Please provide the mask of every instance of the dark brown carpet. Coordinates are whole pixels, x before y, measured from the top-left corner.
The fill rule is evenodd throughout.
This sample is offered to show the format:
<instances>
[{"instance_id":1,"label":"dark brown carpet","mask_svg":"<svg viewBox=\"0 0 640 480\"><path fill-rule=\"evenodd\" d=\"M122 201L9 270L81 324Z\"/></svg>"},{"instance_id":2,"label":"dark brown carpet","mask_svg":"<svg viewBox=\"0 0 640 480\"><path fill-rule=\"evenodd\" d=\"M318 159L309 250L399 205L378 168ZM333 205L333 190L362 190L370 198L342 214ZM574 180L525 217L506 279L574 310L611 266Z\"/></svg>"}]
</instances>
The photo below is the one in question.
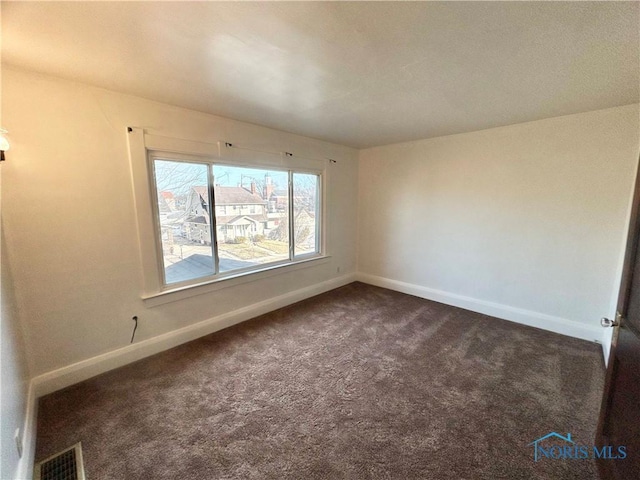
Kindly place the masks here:
<instances>
[{"instance_id":1,"label":"dark brown carpet","mask_svg":"<svg viewBox=\"0 0 640 480\"><path fill-rule=\"evenodd\" d=\"M575 441L588 444L593 441L604 375L600 346L375 287L354 283L78 384L40 399L36 458L40 459L81 440L88 479L492 479L596 479L595 467L591 460L544 460L534 463L530 442L551 431L571 433Z\"/></svg>"}]
</instances>

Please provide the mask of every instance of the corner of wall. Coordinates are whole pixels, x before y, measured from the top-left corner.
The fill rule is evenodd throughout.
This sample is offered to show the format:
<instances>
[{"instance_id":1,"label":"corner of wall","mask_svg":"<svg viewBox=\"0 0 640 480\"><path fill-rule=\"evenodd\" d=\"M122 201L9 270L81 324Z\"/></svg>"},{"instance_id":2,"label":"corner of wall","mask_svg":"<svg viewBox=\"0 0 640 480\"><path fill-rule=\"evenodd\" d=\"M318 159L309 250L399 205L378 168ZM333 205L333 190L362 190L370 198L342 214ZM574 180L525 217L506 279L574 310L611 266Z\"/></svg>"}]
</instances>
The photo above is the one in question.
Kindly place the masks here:
<instances>
[{"instance_id":1,"label":"corner of wall","mask_svg":"<svg viewBox=\"0 0 640 480\"><path fill-rule=\"evenodd\" d=\"M355 281L356 275L352 273L338 277L273 298L224 314L130 345L39 375L32 379L31 390L36 401L40 397L100 374L177 346L261 315L348 284Z\"/></svg>"},{"instance_id":2,"label":"corner of wall","mask_svg":"<svg viewBox=\"0 0 640 480\"><path fill-rule=\"evenodd\" d=\"M356 279L362 282L445 304L525 325L584 340L601 343L602 333L598 327L585 325L568 319L552 316L537 312L495 303L408 283L359 272Z\"/></svg>"},{"instance_id":3,"label":"corner of wall","mask_svg":"<svg viewBox=\"0 0 640 480\"><path fill-rule=\"evenodd\" d=\"M35 458L35 454L37 431L37 420L38 398L34 381L30 380L27 399L27 407L24 421L23 432L23 454L19 461L16 474L16 478L20 480L29 480L33 478L33 469Z\"/></svg>"}]
</instances>

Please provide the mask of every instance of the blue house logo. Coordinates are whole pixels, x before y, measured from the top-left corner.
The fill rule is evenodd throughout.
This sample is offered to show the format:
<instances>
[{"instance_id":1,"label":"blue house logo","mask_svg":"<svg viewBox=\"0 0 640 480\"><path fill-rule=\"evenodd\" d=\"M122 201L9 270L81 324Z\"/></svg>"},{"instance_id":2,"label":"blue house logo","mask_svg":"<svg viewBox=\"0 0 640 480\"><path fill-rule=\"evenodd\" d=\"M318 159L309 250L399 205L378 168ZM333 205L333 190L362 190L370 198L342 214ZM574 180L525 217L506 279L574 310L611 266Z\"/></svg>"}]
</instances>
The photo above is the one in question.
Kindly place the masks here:
<instances>
[{"instance_id":1,"label":"blue house logo","mask_svg":"<svg viewBox=\"0 0 640 480\"><path fill-rule=\"evenodd\" d=\"M575 445L571 438L571 434L567 432L566 437L556 432L551 432L543 436L528 444L528 446L534 446L534 461L538 462L539 458L539 452L548 458L551 454L550 449L557 446L549 447L546 452L543 447L539 444L546 440L554 437L559 439L569 444Z\"/></svg>"},{"instance_id":2,"label":"blue house logo","mask_svg":"<svg viewBox=\"0 0 640 480\"><path fill-rule=\"evenodd\" d=\"M616 447L609 445L599 447L592 445L581 445L576 443L568 432L565 436L556 432L550 432L527 445L534 447L534 461L537 462L545 458L556 460L600 458L598 459L617 460L621 460L627 457L626 446L620 446Z\"/></svg>"}]
</instances>

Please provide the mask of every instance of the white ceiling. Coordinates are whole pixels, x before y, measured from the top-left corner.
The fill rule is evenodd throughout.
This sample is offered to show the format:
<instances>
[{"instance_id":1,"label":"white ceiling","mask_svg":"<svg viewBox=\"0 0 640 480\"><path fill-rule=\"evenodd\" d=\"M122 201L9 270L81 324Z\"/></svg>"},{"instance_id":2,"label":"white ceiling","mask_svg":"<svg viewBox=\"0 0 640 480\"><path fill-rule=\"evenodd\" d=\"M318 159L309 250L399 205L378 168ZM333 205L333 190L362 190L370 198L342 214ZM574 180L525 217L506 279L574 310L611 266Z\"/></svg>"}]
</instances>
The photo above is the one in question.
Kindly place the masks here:
<instances>
[{"instance_id":1,"label":"white ceiling","mask_svg":"<svg viewBox=\"0 0 640 480\"><path fill-rule=\"evenodd\" d=\"M253 3L181 2L2 2L2 62L208 113L220 115L359 148L475 130L638 102L640 71L640 4L635 2L334 2Z\"/></svg>"}]
</instances>

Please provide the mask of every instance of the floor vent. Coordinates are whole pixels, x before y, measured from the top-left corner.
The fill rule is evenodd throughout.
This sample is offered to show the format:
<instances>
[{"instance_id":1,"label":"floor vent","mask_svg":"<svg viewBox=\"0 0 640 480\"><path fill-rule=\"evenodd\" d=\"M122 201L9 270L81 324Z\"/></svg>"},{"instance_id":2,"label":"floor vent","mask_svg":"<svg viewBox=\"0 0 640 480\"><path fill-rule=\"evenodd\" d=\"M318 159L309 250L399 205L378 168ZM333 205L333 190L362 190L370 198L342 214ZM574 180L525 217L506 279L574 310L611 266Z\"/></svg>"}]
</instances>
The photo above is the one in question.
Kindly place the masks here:
<instances>
[{"instance_id":1,"label":"floor vent","mask_svg":"<svg viewBox=\"0 0 640 480\"><path fill-rule=\"evenodd\" d=\"M36 464L34 474L34 480L85 480L81 446L80 442Z\"/></svg>"}]
</instances>

